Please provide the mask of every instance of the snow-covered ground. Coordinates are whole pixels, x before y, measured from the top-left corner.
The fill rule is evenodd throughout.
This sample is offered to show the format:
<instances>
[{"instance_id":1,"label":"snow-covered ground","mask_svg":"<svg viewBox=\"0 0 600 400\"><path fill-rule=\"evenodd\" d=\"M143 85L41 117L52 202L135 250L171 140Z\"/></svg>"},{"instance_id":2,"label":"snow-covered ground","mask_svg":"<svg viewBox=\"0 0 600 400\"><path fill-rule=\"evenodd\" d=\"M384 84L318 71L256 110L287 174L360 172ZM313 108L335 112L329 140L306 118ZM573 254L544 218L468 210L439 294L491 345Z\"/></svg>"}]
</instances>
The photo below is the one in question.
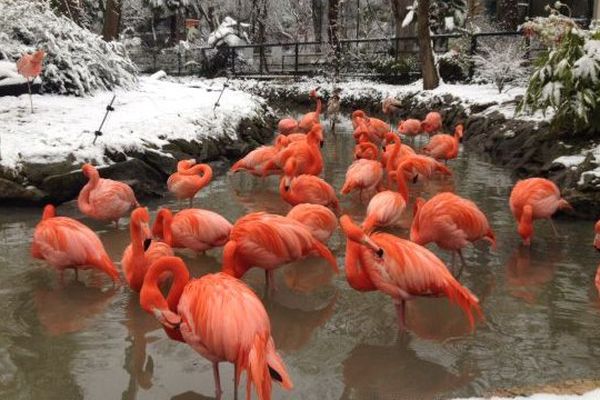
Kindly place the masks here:
<instances>
[{"instance_id":1,"label":"snow-covered ground","mask_svg":"<svg viewBox=\"0 0 600 400\"><path fill-rule=\"evenodd\" d=\"M531 396L520 396L512 398L498 397L493 397L486 400L596 400L600 399L600 389L598 389L581 395L567 395L545 394L535 394ZM462 400L485 400L481 398L470 398L468 399L459 399Z\"/></svg>"},{"instance_id":2,"label":"snow-covered ground","mask_svg":"<svg viewBox=\"0 0 600 400\"><path fill-rule=\"evenodd\" d=\"M598 145L584 150L579 154L559 157L552 162L561 164L568 168L576 169L590 154L593 161L600 166L600 145ZM583 172L580 177L577 185L582 185L586 183L587 180L600 178L600 167Z\"/></svg>"},{"instance_id":3,"label":"snow-covered ground","mask_svg":"<svg viewBox=\"0 0 600 400\"><path fill-rule=\"evenodd\" d=\"M425 100L434 97L442 97L446 95L450 95L458 99L467 106L472 105L493 105L486 109L486 113L496 111L504 113L508 119L515 116L517 97L525 94L525 88L521 87L509 88L499 94L496 86L489 84L482 85L472 84L449 84L443 83L434 90L424 91L420 80L407 85L394 85L361 80L346 80L336 85L342 89L340 96L342 100L350 102L368 97L384 99L391 96L399 99L409 96ZM260 92L272 90L278 88L284 88L290 92L307 94L317 86L331 93L333 89L333 83L316 79L307 79L294 82L261 81L253 80L239 80L233 81L233 85L242 89L256 90ZM533 115L520 115L520 119L538 121L551 119L551 114L544 115L540 112Z\"/></svg>"},{"instance_id":4,"label":"snow-covered ground","mask_svg":"<svg viewBox=\"0 0 600 400\"><path fill-rule=\"evenodd\" d=\"M214 113L213 108L222 88L222 81L190 80L185 83L142 77L138 87L133 90L119 90L112 92L100 92L90 97L81 97L54 95L33 95L33 101L35 113L31 115L28 95L0 97L0 165L12 169L18 169L22 161L45 163L64 161L71 153L76 161L93 161L98 165L106 164L104 157L105 149L116 151L150 148L159 149L170 139L199 140L205 137L218 137L224 134L235 139L238 123L245 118L253 118L263 112L263 101L248 93L229 88L225 91ZM102 130L104 134L93 146L94 132L98 128L114 92L116 96L114 104L115 111L110 113Z\"/></svg>"}]
</instances>

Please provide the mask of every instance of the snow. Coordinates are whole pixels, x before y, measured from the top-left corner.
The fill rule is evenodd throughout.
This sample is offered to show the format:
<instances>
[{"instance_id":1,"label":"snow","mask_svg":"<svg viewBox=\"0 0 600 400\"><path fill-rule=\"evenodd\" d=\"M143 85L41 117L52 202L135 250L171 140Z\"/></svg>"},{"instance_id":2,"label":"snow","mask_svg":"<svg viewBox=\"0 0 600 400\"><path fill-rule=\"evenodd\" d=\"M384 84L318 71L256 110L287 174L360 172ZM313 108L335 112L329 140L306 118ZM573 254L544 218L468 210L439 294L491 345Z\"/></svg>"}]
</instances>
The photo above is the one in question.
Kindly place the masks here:
<instances>
[{"instance_id":1,"label":"snow","mask_svg":"<svg viewBox=\"0 0 600 400\"><path fill-rule=\"evenodd\" d=\"M23 84L27 83L27 79L22 76L18 74L15 62L0 61L0 86L6 86ZM40 77L36 77L32 83L41 83Z\"/></svg>"},{"instance_id":2,"label":"snow","mask_svg":"<svg viewBox=\"0 0 600 400\"><path fill-rule=\"evenodd\" d=\"M238 22L227 15L224 19L214 32L209 35L207 42L209 46L214 47L218 47L225 43L229 46L235 46L247 44L246 42L237 36L237 32ZM245 23L240 23L239 26L243 28L249 27L249 25Z\"/></svg>"},{"instance_id":3,"label":"snow","mask_svg":"<svg viewBox=\"0 0 600 400\"><path fill-rule=\"evenodd\" d=\"M596 400L600 399L600 389L597 389L590 392L580 395L567 395L545 394L535 394L531 396L520 396L512 398L500 397L493 397L486 399L489 400ZM468 399L455 399L457 400L487 400L482 398L470 398Z\"/></svg>"},{"instance_id":4,"label":"snow","mask_svg":"<svg viewBox=\"0 0 600 400\"><path fill-rule=\"evenodd\" d=\"M12 169L19 169L23 161L41 163L64 161L71 153L76 162L93 161L99 165L110 164L104 156L106 150L114 152L129 150L159 149L171 139L200 140L205 137L218 137L222 135L235 138L238 124L243 118L260 116L264 111L263 101L243 92L226 89L214 113L213 108L223 86L223 80L204 81L198 79L188 84L142 77L138 89L127 91L123 89L112 92L99 92L89 97L81 97L54 95L34 95L35 114L30 114L28 96L10 96L0 97L0 149L0 165ZM116 99L114 105L115 111L110 113L102 130L104 134L98 138L96 145L91 145L96 131L114 92Z\"/></svg>"},{"instance_id":5,"label":"snow","mask_svg":"<svg viewBox=\"0 0 600 400\"><path fill-rule=\"evenodd\" d=\"M553 159L553 163L561 164L567 168L576 167L580 164L585 160L585 156L583 155L573 155L569 156L562 156L554 160Z\"/></svg>"}]
</instances>

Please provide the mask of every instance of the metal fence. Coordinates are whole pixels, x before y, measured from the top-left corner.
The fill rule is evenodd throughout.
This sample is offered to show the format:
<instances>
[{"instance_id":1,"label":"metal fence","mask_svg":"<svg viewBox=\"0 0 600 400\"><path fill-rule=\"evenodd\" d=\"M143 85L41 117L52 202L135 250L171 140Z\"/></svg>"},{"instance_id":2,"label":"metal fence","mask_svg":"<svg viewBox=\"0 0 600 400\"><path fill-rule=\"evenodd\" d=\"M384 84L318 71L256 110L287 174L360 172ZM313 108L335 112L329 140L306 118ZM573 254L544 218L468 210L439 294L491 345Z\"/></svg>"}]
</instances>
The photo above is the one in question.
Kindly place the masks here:
<instances>
[{"instance_id":1,"label":"metal fence","mask_svg":"<svg viewBox=\"0 0 600 400\"><path fill-rule=\"evenodd\" d=\"M184 75L188 74L225 73L238 77L297 76L322 74L332 71L335 58L328 42L305 41L307 42L250 44L216 49L203 47L182 48L182 45L163 49L152 47L134 51L132 55L143 71L150 72L162 69L171 74ZM393 72L399 75L418 76L418 38L414 36L404 37L360 39L345 39L340 41L339 65L341 74L355 76L375 76ZM432 36L435 52L439 54L447 52L452 47L460 46L471 55L477 54L481 45L488 46L489 42L518 41L531 48L530 43L520 32L483 32L471 34L440 34ZM528 52L528 56L535 55L535 50Z\"/></svg>"}]
</instances>

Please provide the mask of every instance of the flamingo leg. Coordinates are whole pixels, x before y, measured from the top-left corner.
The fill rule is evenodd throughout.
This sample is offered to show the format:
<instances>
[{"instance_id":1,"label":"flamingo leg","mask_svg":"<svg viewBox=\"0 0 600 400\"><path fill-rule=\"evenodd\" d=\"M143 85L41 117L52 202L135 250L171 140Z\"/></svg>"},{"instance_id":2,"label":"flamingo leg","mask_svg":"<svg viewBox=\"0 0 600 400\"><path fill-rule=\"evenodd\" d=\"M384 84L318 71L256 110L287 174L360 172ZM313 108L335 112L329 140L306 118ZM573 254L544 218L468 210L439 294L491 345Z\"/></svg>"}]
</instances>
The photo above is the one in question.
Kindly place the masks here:
<instances>
[{"instance_id":1,"label":"flamingo leg","mask_svg":"<svg viewBox=\"0 0 600 400\"><path fill-rule=\"evenodd\" d=\"M29 78L27 78L27 83L29 95L31 110L32 115L34 112L32 100L32 97L31 86Z\"/></svg>"},{"instance_id":2,"label":"flamingo leg","mask_svg":"<svg viewBox=\"0 0 600 400\"><path fill-rule=\"evenodd\" d=\"M274 270L265 270L265 272L266 288L268 293L277 291L277 287L275 281L274 274Z\"/></svg>"},{"instance_id":3,"label":"flamingo leg","mask_svg":"<svg viewBox=\"0 0 600 400\"><path fill-rule=\"evenodd\" d=\"M215 383L215 388L216 400L220 400L223 392L221 387L220 380L220 376L219 372L218 363L217 362L213 362L213 372Z\"/></svg>"},{"instance_id":4,"label":"flamingo leg","mask_svg":"<svg viewBox=\"0 0 600 400\"><path fill-rule=\"evenodd\" d=\"M189 208L193 208L193 198L192 196L189 200Z\"/></svg>"},{"instance_id":5,"label":"flamingo leg","mask_svg":"<svg viewBox=\"0 0 600 400\"><path fill-rule=\"evenodd\" d=\"M462 268L467 266L467 264L462 253L462 250L459 249L457 252L461 261L461 265L457 275L456 276L457 280L461 275L463 270L464 269Z\"/></svg>"},{"instance_id":6,"label":"flamingo leg","mask_svg":"<svg viewBox=\"0 0 600 400\"><path fill-rule=\"evenodd\" d=\"M74 268L75 278L76 281L80 280L79 279L78 274L78 268Z\"/></svg>"},{"instance_id":7,"label":"flamingo leg","mask_svg":"<svg viewBox=\"0 0 600 400\"><path fill-rule=\"evenodd\" d=\"M406 329L406 323L405 319L406 313L406 303L404 299L398 299L394 301L394 302L396 310L399 328L399 332L404 332Z\"/></svg>"},{"instance_id":8,"label":"flamingo leg","mask_svg":"<svg viewBox=\"0 0 600 400\"><path fill-rule=\"evenodd\" d=\"M234 365L234 400L238 400L238 396L239 376L238 367L237 363L235 364Z\"/></svg>"},{"instance_id":9,"label":"flamingo leg","mask_svg":"<svg viewBox=\"0 0 600 400\"><path fill-rule=\"evenodd\" d=\"M114 221L115 225L115 229L118 230L119 228L118 219Z\"/></svg>"},{"instance_id":10,"label":"flamingo leg","mask_svg":"<svg viewBox=\"0 0 600 400\"><path fill-rule=\"evenodd\" d=\"M548 218L548 222L549 221L554 233L556 237L559 237L559 234L557 229L552 219L550 218Z\"/></svg>"}]
</instances>

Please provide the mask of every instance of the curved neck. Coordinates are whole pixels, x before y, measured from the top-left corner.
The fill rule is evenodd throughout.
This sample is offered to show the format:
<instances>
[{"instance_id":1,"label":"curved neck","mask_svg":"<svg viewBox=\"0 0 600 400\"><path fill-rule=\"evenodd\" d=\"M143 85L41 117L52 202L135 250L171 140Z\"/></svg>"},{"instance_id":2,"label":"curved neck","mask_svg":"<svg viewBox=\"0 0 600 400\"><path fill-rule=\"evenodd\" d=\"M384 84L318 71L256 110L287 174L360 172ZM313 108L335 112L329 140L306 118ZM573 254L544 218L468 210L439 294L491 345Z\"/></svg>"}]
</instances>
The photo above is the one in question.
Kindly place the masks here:
<instances>
[{"instance_id":1,"label":"curved neck","mask_svg":"<svg viewBox=\"0 0 600 400\"><path fill-rule=\"evenodd\" d=\"M55 217L56 214L54 206L49 204L50 205L46 205L43 211L42 220L50 219L51 218Z\"/></svg>"},{"instance_id":2,"label":"curved neck","mask_svg":"<svg viewBox=\"0 0 600 400\"><path fill-rule=\"evenodd\" d=\"M209 165L205 164L197 164L188 169L181 172L180 173L184 175L199 175L206 181L210 181L211 178L212 180L213 173L212 169Z\"/></svg>"},{"instance_id":3,"label":"curved neck","mask_svg":"<svg viewBox=\"0 0 600 400\"><path fill-rule=\"evenodd\" d=\"M234 240L230 240L224 247L223 254L223 263L222 272L230 275L238 279L242 277L248 268L242 261L237 253L237 244Z\"/></svg>"},{"instance_id":4,"label":"curved neck","mask_svg":"<svg viewBox=\"0 0 600 400\"><path fill-rule=\"evenodd\" d=\"M404 172L401 166L399 166L396 171L397 190L403 198L405 201L407 205L408 203L409 193Z\"/></svg>"},{"instance_id":5,"label":"curved neck","mask_svg":"<svg viewBox=\"0 0 600 400\"><path fill-rule=\"evenodd\" d=\"M322 103L321 99L317 94L316 99L316 109L315 111L317 115L320 115L321 113L322 107Z\"/></svg>"},{"instance_id":6,"label":"curved neck","mask_svg":"<svg viewBox=\"0 0 600 400\"><path fill-rule=\"evenodd\" d=\"M132 250L132 268L133 266L132 277L130 282L130 286L139 290L143 284L144 274L144 255L143 240L140 223L136 219L132 218L130 224L130 234Z\"/></svg>"},{"instance_id":7,"label":"curved neck","mask_svg":"<svg viewBox=\"0 0 600 400\"><path fill-rule=\"evenodd\" d=\"M347 238L345 265L346 277L350 286L356 290L361 291L372 291L377 289L367 274L361 266L361 245Z\"/></svg>"},{"instance_id":8,"label":"curved neck","mask_svg":"<svg viewBox=\"0 0 600 400\"><path fill-rule=\"evenodd\" d=\"M88 214L93 213L93 207L89 204L89 199L91 191L96 187L98 183L100 178L98 172L94 169L89 170L89 179L85 186L82 189L77 200L78 206L83 213Z\"/></svg>"},{"instance_id":9,"label":"curved neck","mask_svg":"<svg viewBox=\"0 0 600 400\"><path fill-rule=\"evenodd\" d=\"M153 235L159 236L166 243L171 246L173 246L173 242L171 226L173 217L171 211L165 208L160 210L158 214L152 230Z\"/></svg>"},{"instance_id":10,"label":"curved neck","mask_svg":"<svg viewBox=\"0 0 600 400\"><path fill-rule=\"evenodd\" d=\"M362 158L367 158L373 160L377 160L379 153L377 146L370 142L364 142L359 144L360 148L366 153L367 153L368 157L364 157Z\"/></svg>"},{"instance_id":11,"label":"curved neck","mask_svg":"<svg viewBox=\"0 0 600 400\"><path fill-rule=\"evenodd\" d=\"M177 313L177 307L181 296L185 287L190 279L189 273L185 265L181 259L177 257L163 257L153 264L149 268L144 279L142 290L140 296L140 305L147 311L152 312L156 309L161 310L167 309L174 313ZM159 278L166 272L171 272L173 277L173 281L166 299L165 298L159 288Z\"/></svg>"},{"instance_id":12,"label":"curved neck","mask_svg":"<svg viewBox=\"0 0 600 400\"><path fill-rule=\"evenodd\" d=\"M393 165L395 159L398 155L400 148L401 144L398 141L398 137L394 134L391 140L393 144L392 150L390 155L388 158L386 168L388 171L392 171Z\"/></svg>"}]
</instances>

